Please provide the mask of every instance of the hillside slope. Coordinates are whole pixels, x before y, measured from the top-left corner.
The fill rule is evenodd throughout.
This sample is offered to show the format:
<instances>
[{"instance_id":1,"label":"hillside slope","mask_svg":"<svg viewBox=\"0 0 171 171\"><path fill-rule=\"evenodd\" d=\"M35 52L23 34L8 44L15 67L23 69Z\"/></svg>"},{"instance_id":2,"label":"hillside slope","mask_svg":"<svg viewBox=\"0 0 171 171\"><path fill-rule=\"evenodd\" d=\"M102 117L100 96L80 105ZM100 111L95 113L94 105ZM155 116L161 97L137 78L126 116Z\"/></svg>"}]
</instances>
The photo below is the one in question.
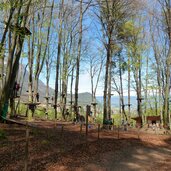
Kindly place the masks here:
<instances>
[{"instance_id":1,"label":"hillside slope","mask_svg":"<svg viewBox=\"0 0 171 171\"><path fill-rule=\"evenodd\" d=\"M25 102L29 101L28 100L28 94L27 89L28 91L28 85L29 75L28 71L26 71L24 79L23 88L22 86L21 100ZM91 94L87 92L83 93L79 93L78 97L78 101L79 105L86 105L91 104L92 100L91 102ZM46 86L39 78L39 89L40 101L41 103L45 103L45 99L44 98L46 95ZM21 75L23 79L24 67L25 66L22 66L21 65L19 74L18 78L20 78ZM54 96L54 89L50 88L49 89L50 98L53 94ZM67 100L68 98L68 103L70 100L70 95L68 95ZM22 68L21 70L21 66Z\"/></svg>"}]
</instances>

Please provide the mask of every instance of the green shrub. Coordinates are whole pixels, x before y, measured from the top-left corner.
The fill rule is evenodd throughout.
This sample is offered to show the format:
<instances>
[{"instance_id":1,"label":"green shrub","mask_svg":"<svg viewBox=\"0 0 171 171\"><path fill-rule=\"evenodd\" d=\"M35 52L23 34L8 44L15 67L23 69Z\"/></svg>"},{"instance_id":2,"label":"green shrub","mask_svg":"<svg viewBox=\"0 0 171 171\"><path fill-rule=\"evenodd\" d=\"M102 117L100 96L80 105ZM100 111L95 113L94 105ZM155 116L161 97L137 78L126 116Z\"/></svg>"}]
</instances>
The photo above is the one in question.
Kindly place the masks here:
<instances>
[{"instance_id":1,"label":"green shrub","mask_svg":"<svg viewBox=\"0 0 171 171\"><path fill-rule=\"evenodd\" d=\"M103 123L103 115L102 114L98 114L96 118L96 123L101 124Z\"/></svg>"},{"instance_id":2,"label":"green shrub","mask_svg":"<svg viewBox=\"0 0 171 171\"><path fill-rule=\"evenodd\" d=\"M45 118L45 109L42 107L40 107L36 109L34 115L37 117L41 118Z\"/></svg>"}]
</instances>

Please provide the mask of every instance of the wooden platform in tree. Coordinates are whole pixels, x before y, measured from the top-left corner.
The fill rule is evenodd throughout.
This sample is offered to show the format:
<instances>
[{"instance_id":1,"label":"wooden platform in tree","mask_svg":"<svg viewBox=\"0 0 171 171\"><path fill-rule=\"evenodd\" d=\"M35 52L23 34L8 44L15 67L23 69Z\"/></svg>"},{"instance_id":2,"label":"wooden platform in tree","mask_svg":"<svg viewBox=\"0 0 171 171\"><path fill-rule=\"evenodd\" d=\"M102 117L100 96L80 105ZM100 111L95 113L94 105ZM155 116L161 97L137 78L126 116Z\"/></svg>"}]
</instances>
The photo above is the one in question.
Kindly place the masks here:
<instances>
[{"instance_id":1,"label":"wooden platform in tree","mask_svg":"<svg viewBox=\"0 0 171 171\"><path fill-rule=\"evenodd\" d=\"M34 103L30 102L25 102L22 104L29 105L40 105L42 103L38 102Z\"/></svg>"},{"instance_id":2,"label":"wooden platform in tree","mask_svg":"<svg viewBox=\"0 0 171 171\"><path fill-rule=\"evenodd\" d=\"M21 121L8 118L3 118L5 117L1 116L2 119L8 123L10 123L20 125L32 127L38 128L38 126L27 121Z\"/></svg>"},{"instance_id":3,"label":"wooden platform in tree","mask_svg":"<svg viewBox=\"0 0 171 171\"><path fill-rule=\"evenodd\" d=\"M20 98L20 96L14 96L14 98Z\"/></svg>"},{"instance_id":4,"label":"wooden platform in tree","mask_svg":"<svg viewBox=\"0 0 171 171\"><path fill-rule=\"evenodd\" d=\"M48 97L43 97L46 99L50 99L50 96L46 96Z\"/></svg>"},{"instance_id":5,"label":"wooden platform in tree","mask_svg":"<svg viewBox=\"0 0 171 171\"><path fill-rule=\"evenodd\" d=\"M34 92L32 89L32 94ZM29 90L25 91L28 92L29 92Z\"/></svg>"},{"instance_id":6,"label":"wooden platform in tree","mask_svg":"<svg viewBox=\"0 0 171 171\"><path fill-rule=\"evenodd\" d=\"M55 105L54 103L53 106L54 107L60 107L60 104Z\"/></svg>"},{"instance_id":7,"label":"wooden platform in tree","mask_svg":"<svg viewBox=\"0 0 171 171\"><path fill-rule=\"evenodd\" d=\"M96 103L92 102L91 105L95 106L99 103Z\"/></svg>"},{"instance_id":8,"label":"wooden platform in tree","mask_svg":"<svg viewBox=\"0 0 171 171\"><path fill-rule=\"evenodd\" d=\"M40 104L41 103L35 103L27 102L29 103L25 103L23 104L27 105L30 110L34 111L36 108L36 106Z\"/></svg>"}]
</instances>

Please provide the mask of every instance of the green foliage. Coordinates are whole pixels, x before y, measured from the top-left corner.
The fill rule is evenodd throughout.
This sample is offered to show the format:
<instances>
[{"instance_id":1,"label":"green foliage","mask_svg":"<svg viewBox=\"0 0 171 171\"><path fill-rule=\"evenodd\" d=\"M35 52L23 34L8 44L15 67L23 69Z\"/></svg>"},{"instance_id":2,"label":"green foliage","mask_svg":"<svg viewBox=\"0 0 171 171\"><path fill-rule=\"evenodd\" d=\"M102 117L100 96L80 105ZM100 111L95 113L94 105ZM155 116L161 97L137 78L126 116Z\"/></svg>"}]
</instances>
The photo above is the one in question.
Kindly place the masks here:
<instances>
[{"instance_id":1,"label":"green foliage","mask_svg":"<svg viewBox=\"0 0 171 171\"><path fill-rule=\"evenodd\" d=\"M20 103L18 112L22 115L25 115L27 109L26 105L25 105L21 103Z\"/></svg>"},{"instance_id":2,"label":"green foliage","mask_svg":"<svg viewBox=\"0 0 171 171\"><path fill-rule=\"evenodd\" d=\"M35 111L35 117L38 117L44 119L46 118L45 111L47 110L43 107L38 107ZM53 108L49 108L48 113L48 119L50 120L54 120L55 118L55 113ZM62 119L62 115L59 111L57 115L58 119Z\"/></svg>"},{"instance_id":3,"label":"green foliage","mask_svg":"<svg viewBox=\"0 0 171 171\"><path fill-rule=\"evenodd\" d=\"M120 39L124 39L124 40L126 39L129 43L131 38L132 41L133 38L141 33L142 29L143 28L139 26L135 26L137 25L131 20L128 21L124 23L119 27L119 31L117 32L119 32L118 36Z\"/></svg>"},{"instance_id":4,"label":"green foliage","mask_svg":"<svg viewBox=\"0 0 171 171\"><path fill-rule=\"evenodd\" d=\"M119 114L113 114L112 117L112 121L114 118L114 124L117 126L121 124L121 115ZM98 124L102 124L103 122L103 114L98 114L96 118L96 123Z\"/></svg>"},{"instance_id":5,"label":"green foliage","mask_svg":"<svg viewBox=\"0 0 171 171\"><path fill-rule=\"evenodd\" d=\"M55 112L53 108L52 108L48 110L48 119L50 120L54 120L55 118ZM62 119L62 115L61 112L58 112L57 115L57 117L59 120Z\"/></svg>"},{"instance_id":6,"label":"green foliage","mask_svg":"<svg viewBox=\"0 0 171 171\"><path fill-rule=\"evenodd\" d=\"M35 112L34 116L40 118L45 119L46 118L45 114L45 110L46 111L44 107L37 107L35 111ZM20 114L25 116L27 108L27 106L21 103L20 104L18 112L20 113ZM54 110L53 108L49 108L48 113L48 119L50 120L54 120L55 119L55 115ZM58 112L57 117L58 115L58 119L62 119L62 116L60 112Z\"/></svg>"},{"instance_id":7,"label":"green foliage","mask_svg":"<svg viewBox=\"0 0 171 171\"><path fill-rule=\"evenodd\" d=\"M12 7L11 6L9 2L4 2L6 3L2 2L4 3L0 2L0 10L8 10Z\"/></svg>"},{"instance_id":8,"label":"green foliage","mask_svg":"<svg viewBox=\"0 0 171 171\"><path fill-rule=\"evenodd\" d=\"M157 110L153 108L149 108L145 111L147 112L143 114L146 116L156 116L156 114L159 115L160 111L159 107Z\"/></svg>"},{"instance_id":9,"label":"green foliage","mask_svg":"<svg viewBox=\"0 0 171 171\"><path fill-rule=\"evenodd\" d=\"M21 54L21 58L25 58L29 55L27 53L23 52Z\"/></svg>"},{"instance_id":10,"label":"green foliage","mask_svg":"<svg viewBox=\"0 0 171 171\"><path fill-rule=\"evenodd\" d=\"M121 123L121 115L119 114L114 114L113 116L112 114L112 119L114 119L114 125L119 126Z\"/></svg>"},{"instance_id":11,"label":"green foliage","mask_svg":"<svg viewBox=\"0 0 171 171\"><path fill-rule=\"evenodd\" d=\"M35 116L40 118L44 118L45 116L45 109L41 107L40 109L40 107L36 109L35 112Z\"/></svg>"},{"instance_id":12,"label":"green foliage","mask_svg":"<svg viewBox=\"0 0 171 171\"><path fill-rule=\"evenodd\" d=\"M102 124L103 122L103 115L102 114L98 114L96 118L96 123L98 124Z\"/></svg>"}]
</instances>

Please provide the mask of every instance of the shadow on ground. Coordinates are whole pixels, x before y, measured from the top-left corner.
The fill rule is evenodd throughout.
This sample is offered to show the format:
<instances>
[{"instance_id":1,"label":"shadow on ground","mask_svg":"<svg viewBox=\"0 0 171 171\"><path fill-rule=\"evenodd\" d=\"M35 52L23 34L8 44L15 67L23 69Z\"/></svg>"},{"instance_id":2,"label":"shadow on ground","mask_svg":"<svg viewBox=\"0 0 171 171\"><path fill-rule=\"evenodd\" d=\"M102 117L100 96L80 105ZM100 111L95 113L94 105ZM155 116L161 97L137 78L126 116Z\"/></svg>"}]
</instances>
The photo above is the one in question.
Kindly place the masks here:
<instances>
[{"instance_id":1,"label":"shadow on ground","mask_svg":"<svg viewBox=\"0 0 171 171\"><path fill-rule=\"evenodd\" d=\"M99 141L97 138L97 133L90 134L88 140L86 141L85 133L80 134L79 126L72 125L61 130L61 127L49 129L41 128L30 128L29 151L29 170L42 171L42 170L57 171L63 170L70 171L87 171L120 171L129 171L160 170L162 171L167 170L171 170L171 137L167 136L144 134L138 139L134 132L120 134L120 139L117 139L117 134L112 132L101 132ZM22 126L7 127L9 126L3 128L6 133L6 139L0 141L0 170L17 170L15 171L23 170L24 166L25 151L25 128Z\"/></svg>"}]
</instances>

